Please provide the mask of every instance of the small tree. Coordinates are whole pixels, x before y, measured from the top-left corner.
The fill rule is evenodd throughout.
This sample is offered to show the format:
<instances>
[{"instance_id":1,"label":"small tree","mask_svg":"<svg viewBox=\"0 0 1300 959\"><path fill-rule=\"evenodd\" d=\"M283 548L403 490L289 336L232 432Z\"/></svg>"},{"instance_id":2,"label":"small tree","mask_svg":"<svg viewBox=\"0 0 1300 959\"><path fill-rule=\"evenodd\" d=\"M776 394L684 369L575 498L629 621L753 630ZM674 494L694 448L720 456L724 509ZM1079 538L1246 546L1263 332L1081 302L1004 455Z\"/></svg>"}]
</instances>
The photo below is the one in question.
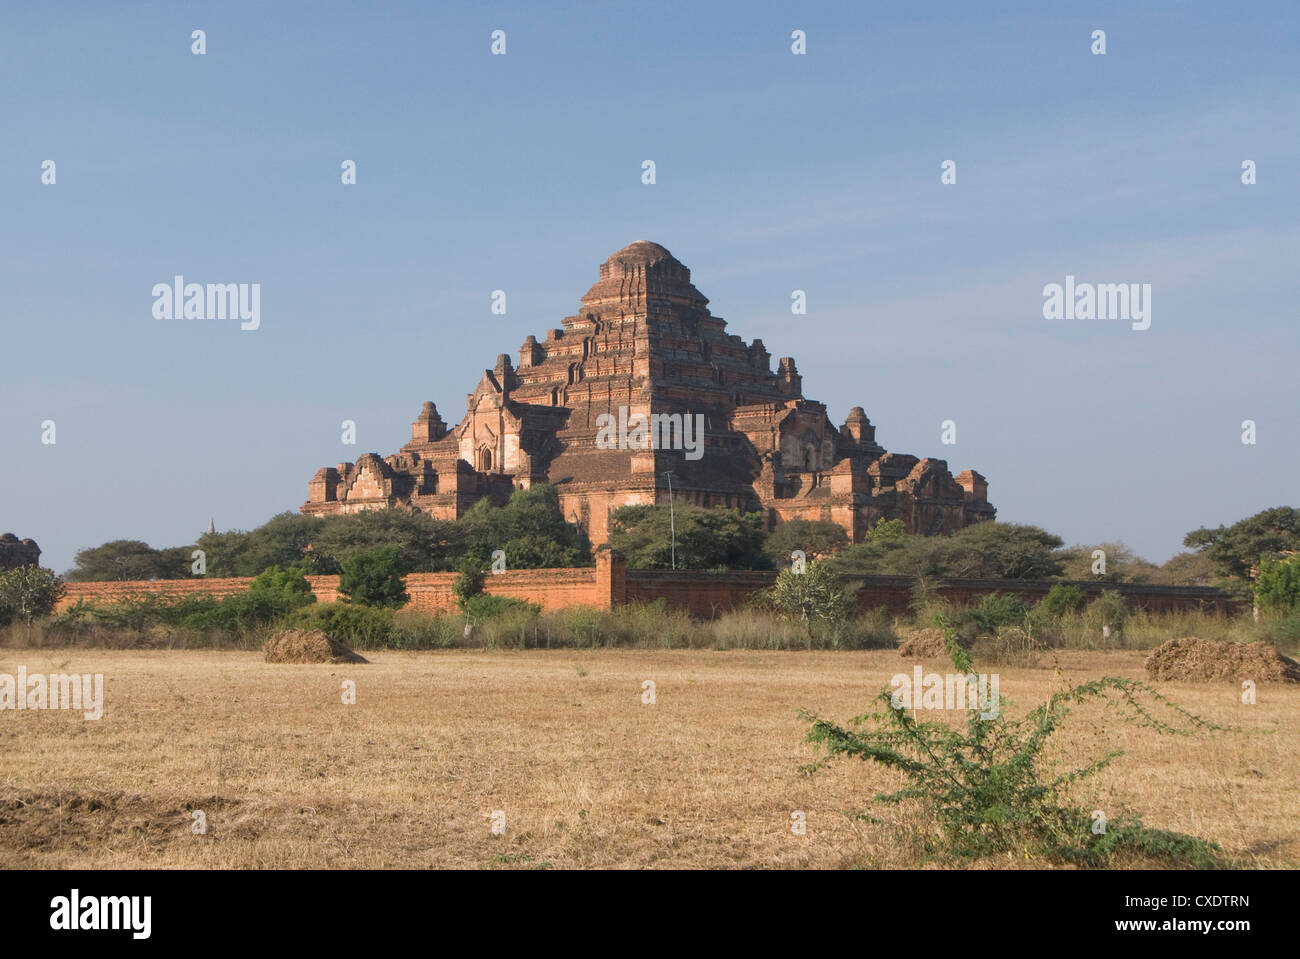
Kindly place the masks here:
<instances>
[{"instance_id":1,"label":"small tree","mask_svg":"<svg viewBox=\"0 0 1300 959\"><path fill-rule=\"evenodd\" d=\"M405 604L409 597L406 591L403 578L405 571L398 548L394 546L381 546L367 552L354 555L342 564L338 590L346 597L348 602L376 607L397 608Z\"/></svg>"},{"instance_id":2,"label":"small tree","mask_svg":"<svg viewBox=\"0 0 1300 959\"><path fill-rule=\"evenodd\" d=\"M984 595L979 604L971 610L971 618L981 632L993 634L1002 626L1008 625L1023 624L1028 611L1018 595L1009 593L1005 594L994 592Z\"/></svg>"},{"instance_id":3,"label":"small tree","mask_svg":"<svg viewBox=\"0 0 1300 959\"><path fill-rule=\"evenodd\" d=\"M287 598L293 608L309 605L315 602L316 598L305 575L305 567L294 565L286 568L272 566L256 576L250 585L250 592L259 593L268 593Z\"/></svg>"},{"instance_id":4,"label":"small tree","mask_svg":"<svg viewBox=\"0 0 1300 959\"><path fill-rule=\"evenodd\" d=\"M1089 611L1101 624L1103 638L1110 638L1112 631L1121 631L1127 614L1127 606L1123 595L1114 590L1105 590L1089 605Z\"/></svg>"},{"instance_id":5,"label":"small tree","mask_svg":"<svg viewBox=\"0 0 1300 959\"><path fill-rule=\"evenodd\" d=\"M808 564L804 573L797 573L792 568L780 572L774 585L767 593L764 599L783 617L802 622L807 631L810 644L824 637L829 637L832 644L836 643L855 606L851 593L829 566L816 562Z\"/></svg>"},{"instance_id":6,"label":"small tree","mask_svg":"<svg viewBox=\"0 0 1300 959\"><path fill-rule=\"evenodd\" d=\"M480 564L472 557L468 557L460 563L458 578L453 582L453 593L456 597L458 606L469 615L472 600L484 593L485 580L485 574Z\"/></svg>"},{"instance_id":7,"label":"small tree","mask_svg":"<svg viewBox=\"0 0 1300 959\"><path fill-rule=\"evenodd\" d=\"M1081 588L1059 583L1052 586L1044 597L1037 605L1045 613L1053 617L1058 617L1070 613L1077 613L1083 611L1087 603L1086 595Z\"/></svg>"},{"instance_id":8,"label":"small tree","mask_svg":"<svg viewBox=\"0 0 1300 959\"><path fill-rule=\"evenodd\" d=\"M17 618L28 624L37 617L49 615L65 591L62 579L48 569L32 565L25 565L0 573L0 625L5 625Z\"/></svg>"},{"instance_id":9,"label":"small tree","mask_svg":"<svg viewBox=\"0 0 1300 959\"><path fill-rule=\"evenodd\" d=\"M1255 603L1263 611L1286 613L1300 609L1300 554L1294 554L1281 561L1262 560L1253 588Z\"/></svg>"},{"instance_id":10,"label":"small tree","mask_svg":"<svg viewBox=\"0 0 1300 959\"><path fill-rule=\"evenodd\" d=\"M848 545L848 538L841 525L828 521L812 521L798 519L781 523L766 538L762 548L778 568L789 564L793 550L801 550L810 559L821 559Z\"/></svg>"}]
</instances>

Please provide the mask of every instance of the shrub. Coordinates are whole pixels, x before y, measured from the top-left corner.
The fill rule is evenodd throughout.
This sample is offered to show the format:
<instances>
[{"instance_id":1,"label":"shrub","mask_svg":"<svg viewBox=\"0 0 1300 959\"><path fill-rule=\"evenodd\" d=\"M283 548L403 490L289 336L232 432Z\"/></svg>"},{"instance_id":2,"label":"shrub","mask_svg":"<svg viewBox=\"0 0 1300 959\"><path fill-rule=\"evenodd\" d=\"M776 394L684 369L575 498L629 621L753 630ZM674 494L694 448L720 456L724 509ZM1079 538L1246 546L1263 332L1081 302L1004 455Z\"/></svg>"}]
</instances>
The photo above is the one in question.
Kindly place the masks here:
<instances>
[{"instance_id":1,"label":"shrub","mask_svg":"<svg viewBox=\"0 0 1300 959\"><path fill-rule=\"evenodd\" d=\"M5 625L17 619L29 624L36 618L50 615L64 592L63 580L48 569L32 565L24 565L0 573L0 625Z\"/></svg>"},{"instance_id":2,"label":"shrub","mask_svg":"<svg viewBox=\"0 0 1300 959\"><path fill-rule=\"evenodd\" d=\"M1086 609L1092 625L1100 627L1103 638L1109 639L1112 632L1122 632L1128 611L1126 602L1122 594L1114 590L1104 590Z\"/></svg>"},{"instance_id":3,"label":"shrub","mask_svg":"<svg viewBox=\"0 0 1300 959\"><path fill-rule=\"evenodd\" d=\"M467 598L462 607L473 624L478 624L503 615L521 612L530 612L534 617L540 613L541 606L514 598L482 593Z\"/></svg>"},{"instance_id":4,"label":"shrub","mask_svg":"<svg viewBox=\"0 0 1300 959\"><path fill-rule=\"evenodd\" d=\"M479 564L473 558L462 561L459 574L453 584L453 593L461 610L468 611L468 604L476 597L483 595L485 584L485 573Z\"/></svg>"},{"instance_id":5,"label":"shrub","mask_svg":"<svg viewBox=\"0 0 1300 959\"><path fill-rule=\"evenodd\" d=\"M781 523L766 537L762 549L778 568L789 565L793 551L800 550L805 554L807 559L821 559L848 545L848 538L843 528L839 524L823 520L812 521L797 519Z\"/></svg>"},{"instance_id":6,"label":"shrub","mask_svg":"<svg viewBox=\"0 0 1300 959\"><path fill-rule=\"evenodd\" d=\"M178 603L170 608L164 607L158 611L160 620L165 624L191 629L221 629L233 632L246 632L282 619L295 609L303 605L301 600L288 593L265 590L234 594L218 601Z\"/></svg>"},{"instance_id":7,"label":"shrub","mask_svg":"<svg viewBox=\"0 0 1300 959\"><path fill-rule=\"evenodd\" d=\"M1300 611L1300 553L1279 561L1266 560L1261 561L1253 588L1255 602L1261 611L1285 613Z\"/></svg>"},{"instance_id":8,"label":"shrub","mask_svg":"<svg viewBox=\"0 0 1300 959\"><path fill-rule=\"evenodd\" d=\"M995 634L1001 627L1022 624L1025 620L1028 609L1017 594L1002 594L995 592L984 595L977 606L970 611L970 615L979 633Z\"/></svg>"},{"instance_id":9,"label":"shrub","mask_svg":"<svg viewBox=\"0 0 1300 959\"><path fill-rule=\"evenodd\" d=\"M300 609L288 624L320 629L332 638L343 642L355 649L385 647L392 643L395 613L391 608L336 602Z\"/></svg>"},{"instance_id":10,"label":"shrub","mask_svg":"<svg viewBox=\"0 0 1300 959\"><path fill-rule=\"evenodd\" d=\"M1053 585L1037 605L1047 614L1054 616L1059 616L1069 613L1075 613L1083 611L1087 604L1086 595L1082 589L1076 586L1058 583Z\"/></svg>"},{"instance_id":11,"label":"shrub","mask_svg":"<svg viewBox=\"0 0 1300 959\"><path fill-rule=\"evenodd\" d=\"M277 566L269 567L255 577L249 587L250 592L267 593L284 596L294 607L305 606L315 602L316 598L305 575L306 570L304 566L295 565L284 568Z\"/></svg>"},{"instance_id":12,"label":"shrub","mask_svg":"<svg viewBox=\"0 0 1300 959\"><path fill-rule=\"evenodd\" d=\"M384 608L397 608L405 604L409 598L403 580L404 568L398 548L390 545L354 555L342 564L338 589L351 603Z\"/></svg>"},{"instance_id":13,"label":"shrub","mask_svg":"<svg viewBox=\"0 0 1300 959\"><path fill-rule=\"evenodd\" d=\"M1071 713L1071 705L1095 699L1114 709L1121 718L1160 733L1181 734L1224 729L1184 710L1146 683L1126 678L1105 677L1058 691L1019 720L1008 717L1002 696L992 717L987 703L971 703L964 728L916 719L907 708L894 708L891 688L884 688L874 701L875 709L843 726L803 710L800 715L810 726L806 739L822 751L821 758L801 771L810 774L840 756L851 756L890 768L905 777L904 787L874 797L883 804L915 803L928 827L920 837L923 852L935 858L966 858L997 854L1090 866L1150 860L1164 865L1204 868L1222 865L1217 845L1191 836L1145 827L1139 815L1112 815L1103 834L1092 834L1090 810L1071 804L1067 792L1073 784L1107 767L1121 752L1111 752L1083 766L1053 775L1044 770L1050 740ZM975 673L970 655L958 644L955 628L945 627L953 666L960 676ZM1168 713L1170 721L1158 718L1155 708Z\"/></svg>"},{"instance_id":14,"label":"shrub","mask_svg":"<svg viewBox=\"0 0 1300 959\"><path fill-rule=\"evenodd\" d=\"M854 608L851 592L828 565L814 561L807 565L805 572L799 574L792 569L781 570L773 587L762 594L760 601L785 618L802 624L806 632L809 647L823 645L840 646L844 637L845 627Z\"/></svg>"}]
</instances>

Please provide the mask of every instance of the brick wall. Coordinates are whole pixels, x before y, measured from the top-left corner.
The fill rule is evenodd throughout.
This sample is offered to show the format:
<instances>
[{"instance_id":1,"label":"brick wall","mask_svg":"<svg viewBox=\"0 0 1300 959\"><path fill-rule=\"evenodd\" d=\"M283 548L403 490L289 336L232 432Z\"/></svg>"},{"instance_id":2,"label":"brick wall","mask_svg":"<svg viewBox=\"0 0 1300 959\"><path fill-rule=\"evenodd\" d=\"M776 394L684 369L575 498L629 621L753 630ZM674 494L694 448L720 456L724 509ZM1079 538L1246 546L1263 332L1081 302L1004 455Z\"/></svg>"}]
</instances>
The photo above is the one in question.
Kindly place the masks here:
<instances>
[{"instance_id":1,"label":"brick wall","mask_svg":"<svg viewBox=\"0 0 1300 959\"><path fill-rule=\"evenodd\" d=\"M576 605L609 608L622 593L623 565L621 558L607 553L598 554L596 567L536 570L519 570L487 575L485 582L485 592L539 604L545 612ZM143 594L170 596L204 595L219 598L248 590L252 578L197 578L186 580L175 580L69 583L57 609L64 609L83 599L88 602L108 602ZM456 604L453 588L458 573L413 573L406 576L405 581L410 600L407 607L435 613L454 609ZM337 574L306 577L318 602L333 602L339 598Z\"/></svg>"},{"instance_id":2,"label":"brick wall","mask_svg":"<svg viewBox=\"0 0 1300 959\"><path fill-rule=\"evenodd\" d=\"M245 591L251 582L251 578L197 578L186 580L129 581L67 583L65 594L56 608L61 610L73 605L79 600L104 603L144 594L163 596L205 595L215 597L222 597Z\"/></svg>"},{"instance_id":3,"label":"brick wall","mask_svg":"<svg viewBox=\"0 0 1300 959\"><path fill-rule=\"evenodd\" d=\"M622 556L604 550L597 554L596 567L510 571L486 576L485 592L540 604L545 612L576 605L610 608L630 602L649 602L663 596L671 606L687 610L696 617L711 618L742 605L753 593L774 583L775 572L709 572L658 570L627 570ZM61 610L80 600L104 602L145 593L170 596L193 595L225 596L247 590L251 578L234 578L139 582L71 583L59 605ZM1091 599L1107 588L1124 593L1131 606L1156 611L1207 609L1235 613L1245 605L1217 590L1209 588L1075 582ZM1016 593L1032 605L1055 584L1043 581L993 581L952 579L936 581L939 593L960 605L970 605L991 592ZM893 613L907 613L913 579L899 576L853 576L845 579L858 585L855 600L862 611L885 605ZM411 607L434 613L452 610L456 605L452 589L457 573L412 573L405 578ZM308 580L319 602L330 602L338 599L338 576L309 576Z\"/></svg>"}]
</instances>

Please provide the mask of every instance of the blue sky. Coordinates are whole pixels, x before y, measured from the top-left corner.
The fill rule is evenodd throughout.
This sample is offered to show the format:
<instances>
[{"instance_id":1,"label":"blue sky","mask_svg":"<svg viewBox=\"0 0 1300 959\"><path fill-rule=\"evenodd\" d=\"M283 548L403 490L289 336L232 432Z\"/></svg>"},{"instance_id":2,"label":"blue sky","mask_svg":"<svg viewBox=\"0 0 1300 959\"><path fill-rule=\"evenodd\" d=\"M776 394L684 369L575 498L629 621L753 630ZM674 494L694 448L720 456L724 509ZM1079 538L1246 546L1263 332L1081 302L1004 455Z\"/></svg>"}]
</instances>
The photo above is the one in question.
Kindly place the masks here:
<instances>
[{"instance_id":1,"label":"blue sky","mask_svg":"<svg viewBox=\"0 0 1300 959\"><path fill-rule=\"evenodd\" d=\"M827 403L834 423L861 404L885 447L981 470L1002 520L1039 524L1079 544L1121 539L1157 563L1180 550L1185 532L1295 501L1300 462L1296 264L1300 243L1300 90L1294 53L1300 10L1294 3L845 4L162 3L10 5L0 30L0 250L5 292L0 385L0 529L39 541L46 565L66 570L76 550L119 537L185 545L208 524L247 529L303 502L316 467L398 449L426 398L454 423L481 370L574 312L605 256L638 238L661 242L682 260L731 331L797 359L808 397ZM243 332L236 321L155 321L150 290L179 272L192 281L261 283L262 328ZM1042 287L1065 279L1152 284L1152 328L1133 333L1123 321L1044 321ZM358 446L340 445L341 420L357 421ZM808 315L790 315L791 290L807 291ZM506 30L507 55L489 54L492 30ZM791 55L791 30L807 31L807 55ZM1107 55L1090 54L1092 30L1107 31ZM508 292L507 315L490 313L492 290ZM207 55L191 54L191 30L206 30ZM944 419L957 421L957 445L939 443ZM340 184L340 163L357 162L357 185ZM1257 445L1241 444L1242 420L1257 421ZM1241 184L1242 160L1256 161L1258 184ZM942 161L957 162L957 184L940 184ZM657 184L640 183L644 159L656 161ZM57 184L40 183L44 160L57 162ZM45 419L56 421L57 444L40 443Z\"/></svg>"}]
</instances>

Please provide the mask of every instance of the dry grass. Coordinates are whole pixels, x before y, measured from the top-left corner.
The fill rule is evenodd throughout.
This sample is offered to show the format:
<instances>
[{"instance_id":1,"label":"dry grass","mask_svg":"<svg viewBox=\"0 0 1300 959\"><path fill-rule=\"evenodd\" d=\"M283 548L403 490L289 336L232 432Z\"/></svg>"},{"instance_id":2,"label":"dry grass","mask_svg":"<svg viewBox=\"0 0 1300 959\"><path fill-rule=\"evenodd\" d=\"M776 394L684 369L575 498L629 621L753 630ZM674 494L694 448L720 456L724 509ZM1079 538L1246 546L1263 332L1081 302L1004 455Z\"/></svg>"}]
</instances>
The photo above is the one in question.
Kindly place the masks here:
<instances>
[{"instance_id":1,"label":"dry grass","mask_svg":"<svg viewBox=\"0 0 1300 959\"><path fill-rule=\"evenodd\" d=\"M500 867L903 867L917 865L905 836L918 825L887 809L881 826L843 815L894 781L866 763L843 762L809 780L796 772L812 755L795 712L802 706L839 720L855 715L894 673L912 669L896 652L647 651L643 650L374 652L371 665L267 665L258 653L225 651L0 650L0 672L103 672L106 715L97 723L70 712L0 712L0 865L7 867ZM1215 839L1229 853L1261 867L1295 867L1300 860L1300 687L1261 684L1257 706L1243 706L1235 685L1164 683L1159 687L1185 706L1240 731L1197 738L1172 738L1125 726L1095 708L1080 709L1059 758L1078 761L1117 746L1127 753L1077 796L1089 808L1140 810L1149 824ZM1064 651L1034 668L1002 668L1001 689L1016 713L1039 702L1058 684L1108 674L1143 678L1143 653ZM192 835L190 810L207 814L208 834ZM791 811L807 813L807 836L791 834ZM506 812L506 835L491 835L491 811ZM356 705L340 702L345 678L357 683ZM656 682L657 704L641 704L641 683ZM1006 858L980 867L1039 865Z\"/></svg>"}]
</instances>

